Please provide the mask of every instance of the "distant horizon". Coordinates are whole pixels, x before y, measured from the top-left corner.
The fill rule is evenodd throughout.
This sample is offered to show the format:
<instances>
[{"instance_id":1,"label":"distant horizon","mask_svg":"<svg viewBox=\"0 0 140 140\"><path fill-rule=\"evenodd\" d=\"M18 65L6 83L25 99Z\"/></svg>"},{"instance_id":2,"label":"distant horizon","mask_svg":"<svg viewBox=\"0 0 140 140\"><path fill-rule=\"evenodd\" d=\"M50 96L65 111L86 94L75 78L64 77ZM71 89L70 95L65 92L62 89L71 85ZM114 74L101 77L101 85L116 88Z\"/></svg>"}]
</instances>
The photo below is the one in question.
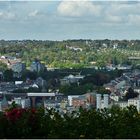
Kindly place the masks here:
<instances>
[{"instance_id":1,"label":"distant horizon","mask_svg":"<svg viewBox=\"0 0 140 140\"><path fill-rule=\"evenodd\" d=\"M138 40L140 37L140 1L106 1L81 0L73 1L60 0L58 1L0 1L0 38L6 40L48 40L57 41L79 39L103 40L107 38L110 40Z\"/></svg>"},{"instance_id":2,"label":"distant horizon","mask_svg":"<svg viewBox=\"0 0 140 140\"><path fill-rule=\"evenodd\" d=\"M111 39L107 38L101 39L87 39L81 38L79 39L70 39L58 40L44 39L0 39L0 41L29 41L27 40L32 41L66 41L71 40L71 41L75 40L79 41L77 40L93 40L91 41L100 40L105 40L116 41L114 40L119 41L124 41L122 40L131 41L140 40L140 39Z\"/></svg>"}]
</instances>

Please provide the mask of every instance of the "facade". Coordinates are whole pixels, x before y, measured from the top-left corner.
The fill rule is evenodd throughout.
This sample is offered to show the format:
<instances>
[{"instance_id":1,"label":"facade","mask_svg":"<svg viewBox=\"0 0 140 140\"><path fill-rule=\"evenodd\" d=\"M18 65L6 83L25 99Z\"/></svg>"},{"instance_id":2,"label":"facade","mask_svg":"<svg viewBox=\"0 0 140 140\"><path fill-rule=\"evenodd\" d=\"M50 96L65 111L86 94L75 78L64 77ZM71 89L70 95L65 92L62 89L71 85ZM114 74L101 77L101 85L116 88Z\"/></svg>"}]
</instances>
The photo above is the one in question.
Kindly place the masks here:
<instances>
[{"instance_id":1,"label":"facade","mask_svg":"<svg viewBox=\"0 0 140 140\"><path fill-rule=\"evenodd\" d=\"M44 103L44 107L45 109L49 109L54 108L54 109L58 107L60 107L60 103L54 100L45 100Z\"/></svg>"},{"instance_id":2,"label":"facade","mask_svg":"<svg viewBox=\"0 0 140 140\"><path fill-rule=\"evenodd\" d=\"M72 106L72 102L73 98L76 98L80 96L81 95L69 95L68 98L68 102L69 106Z\"/></svg>"},{"instance_id":3,"label":"facade","mask_svg":"<svg viewBox=\"0 0 140 140\"><path fill-rule=\"evenodd\" d=\"M0 111L5 111L8 107L8 102L5 96L5 94L3 98L0 102Z\"/></svg>"},{"instance_id":4,"label":"facade","mask_svg":"<svg viewBox=\"0 0 140 140\"><path fill-rule=\"evenodd\" d=\"M73 98L72 103L73 106L76 107L85 107L86 105L86 101L87 101L85 96L80 96L76 98Z\"/></svg>"},{"instance_id":5,"label":"facade","mask_svg":"<svg viewBox=\"0 0 140 140\"><path fill-rule=\"evenodd\" d=\"M109 95L108 94L104 94L103 96L103 100L101 94L96 94L96 109L101 109L110 107L109 106Z\"/></svg>"},{"instance_id":6,"label":"facade","mask_svg":"<svg viewBox=\"0 0 140 140\"><path fill-rule=\"evenodd\" d=\"M62 79L60 79L60 81L61 85L65 85L73 83L77 83L79 80L84 78L84 76L80 75L75 75L77 76L71 75L67 76L66 76Z\"/></svg>"},{"instance_id":7,"label":"facade","mask_svg":"<svg viewBox=\"0 0 140 140\"><path fill-rule=\"evenodd\" d=\"M0 71L0 81L4 79L3 72Z\"/></svg>"},{"instance_id":8,"label":"facade","mask_svg":"<svg viewBox=\"0 0 140 140\"><path fill-rule=\"evenodd\" d=\"M122 108L126 108L128 106L128 102L119 102L118 105Z\"/></svg>"},{"instance_id":9,"label":"facade","mask_svg":"<svg viewBox=\"0 0 140 140\"><path fill-rule=\"evenodd\" d=\"M24 63L18 62L14 64L13 63L12 68L13 72L18 73L23 73L21 72L25 71L26 67Z\"/></svg>"},{"instance_id":10,"label":"facade","mask_svg":"<svg viewBox=\"0 0 140 140\"><path fill-rule=\"evenodd\" d=\"M140 111L140 94L137 98L129 99L127 100L129 101L123 101L115 103L120 106L122 108L124 108L132 105L136 107L139 113Z\"/></svg>"},{"instance_id":11,"label":"facade","mask_svg":"<svg viewBox=\"0 0 140 140\"><path fill-rule=\"evenodd\" d=\"M33 72L39 72L44 71L45 67L40 61L36 60L34 61L33 61L30 67L30 70Z\"/></svg>"},{"instance_id":12,"label":"facade","mask_svg":"<svg viewBox=\"0 0 140 140\"><path fill-rule=\"evenodd\" d=\"M71 101L72 99L71 103L73 103L71 105L75 107L87 107L85 108L91 107L95 107L96 105L96 93L92 92L93 93L87 93L83 95L79 95L78 97L72 97Z\"/></svg>"},{"instance_id":13,"label":"facade","mask_svg":"<svg viewBox=\"0 0 140 140\"><path fill-rule=\"evenodd\" d=\"M31 102L29 98L23 98L23 99L20 97L16 98L15 98L11 101L13 102L14 100L15 103L23 108L29 108L31 106Z\"/></svg>"},{"instance_id":14,"label":"facade","mask_svg":"<svg viewBox=\"0 0 140 140\"><path fill-rule=\"evenodd\" d=\"M21 103L22 108L27 108L31 107L31 102L29 98L25 98L27 99L23 99L22 98Z\"/></svg>"},{"instance_id":15,"label":"facade","mask_svg":"<svg viewBox=\"0 0 140 140\"><path fill-rule=\"evenodd\" d=\"M96 105L96 92L89 92L91 93L87 93L85 94L87 101L87 105L91 105L93 107L97 106Z\"/></svg>"}]
</instances>

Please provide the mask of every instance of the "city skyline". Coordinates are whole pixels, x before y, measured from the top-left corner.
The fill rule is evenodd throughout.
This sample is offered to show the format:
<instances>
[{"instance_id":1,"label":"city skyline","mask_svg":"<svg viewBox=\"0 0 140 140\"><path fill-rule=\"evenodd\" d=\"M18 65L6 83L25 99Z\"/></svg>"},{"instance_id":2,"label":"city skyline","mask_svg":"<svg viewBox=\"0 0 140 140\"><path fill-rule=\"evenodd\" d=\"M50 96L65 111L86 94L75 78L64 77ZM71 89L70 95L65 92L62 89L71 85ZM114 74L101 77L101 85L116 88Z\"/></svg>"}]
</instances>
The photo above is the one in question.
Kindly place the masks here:
<instances>
[{"instance_id":1,"label":"city skyline","mask_svg":"<svg viewBox=\"0 0 140 140\"><path fill-rule=\"evenodd\" d=\"M41 1L0 1L0 39L11 40L22 40L26 39L47 40L55 40L78 39L136 39L140 39L140 33L139 29L140 25L140 1L97 1Z\"/></svg>"}]
</instances>

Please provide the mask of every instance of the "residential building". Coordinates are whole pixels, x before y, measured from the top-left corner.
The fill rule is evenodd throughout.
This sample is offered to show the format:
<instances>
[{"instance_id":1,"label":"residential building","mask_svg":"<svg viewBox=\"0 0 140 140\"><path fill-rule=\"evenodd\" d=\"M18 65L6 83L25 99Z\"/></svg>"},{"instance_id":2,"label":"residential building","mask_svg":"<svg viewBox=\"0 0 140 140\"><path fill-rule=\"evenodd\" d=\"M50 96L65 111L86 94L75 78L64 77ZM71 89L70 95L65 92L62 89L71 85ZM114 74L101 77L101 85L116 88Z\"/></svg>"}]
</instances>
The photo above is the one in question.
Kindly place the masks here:
<instances>
[{"instance_id":1,"label":"residential building","mask_svg":"<svg viewBox=\"0 0 140 140\"><path fill-rule=\"evenodd\" d=\"M121 101L114 103L118 105L122 108L124 108L132 105L136 107L139 113L140 111L140 94L138 97L130 99L127 100L129 101L123 101L119 102Z\"/></svg>"},{"instance_id":2,"label":"residential building","mask_svg":"<svg viewBox=\"0 0 140 140\"><path fill-rule=\"evenodd\" d=\"M103 97L103 101L102 98L101 94L96 94L96 109L101 109L110 107L109 106L109 95L108 94L104 94Z\"/></svg>"},{"instance_id":3,"label":"residential building","mask_svg":"<svg viewBox=\"0 0 140 140\"><path fill-rule=\"evenodd\" d=\"M30 67L30 70L34 72L39 72L44 71L45 67L44 64L43 64L38 60L34 60L36 61L33 61Z\"/></svg>"},{"instance_id":4,"label":"residential building","mask_svg":"<svg viewBox=\"0 0 140 140\"><path fill-rule=\"evenodd\" d=\"M71 74L69 76L65 76L62 80L61 78L60 81L61 85L65 85L73 83L79 83L77 82L85 77L86 76L78 75L75 76Z\"/></svg>"},{"instance_id":5,"label":"residential building","mask_svg":"<svg viewBox=\"0 0 140 140\"><path fill-rule=\"evenodd\" d=\"M8 102L5 96L5 94L3 98L0 102L0 111L5 111L8 107Z\"/></svg>"},{"instance_id":6,"label":"residential building","mask_svg":"<svg viewBox=\"0 0 140 140\"><path fill-rule=\"evenodd\" d=\"M95 107L96 105L96 92L90 92L92 93L87 93L83 95L79 95L77 98L77 94L74 98L73 96L71 100L68 101L72 101L70 103L70 106L72 103L72 106L77 107L81 107L79 106L87 108L90 107Z\"/></svg>"},{"instance_id":7,"label":"residential building","mask_svg":"<svg viewBox=\"0 0 140 140\"><path fill-rule=\"evenodd\" d=\"M4 79L3 73L4 72L0 71L0 81Z\"/></svg>"},{"instance_id":8,"label":"residential building","mask_svg":"<svg viewBox=\"0 0 140 140\"><path fill-rule=\"evenodd\" d=\"M72 101L72 105L75 107L86 107L86 104L87 100L85 96L83 95L81 95L81 96L73 98Z\"/></svg>"},{"instance_id":9,"label":"residential building","mask_svg":"<svg viewBox=\"0 0 140 140\"><path fill-rule=\"evenodd\" d=\"M31 106L31 102L29 98L25 98L17 97L18 98L15 97L11 102L11 103L14 102L18 105L22 107L23 108L29 108Z\"/></svg>"},{"instance_id":10,"label":"residential building","mask_svg":"<svg viewBox=\"0 0 140 140\"><path fill-rule=\"evenodd\" d=\"M18 62L14 64L13 63L12 68L13 72L17 73L21 73L25 71L26 68L25 63Z\"/></svg>"},{"instance_id":11,"label":"residential building","mask_svg":"<svg viewBox=\"0 0 140 140\"><path fill-rule=\"evenodd\" d=\"M76 98L80 96L81 95L69 95L68 98L68 102L69 106L72 106L72 102L73 98Z\"/></svg>"}]
</instances>

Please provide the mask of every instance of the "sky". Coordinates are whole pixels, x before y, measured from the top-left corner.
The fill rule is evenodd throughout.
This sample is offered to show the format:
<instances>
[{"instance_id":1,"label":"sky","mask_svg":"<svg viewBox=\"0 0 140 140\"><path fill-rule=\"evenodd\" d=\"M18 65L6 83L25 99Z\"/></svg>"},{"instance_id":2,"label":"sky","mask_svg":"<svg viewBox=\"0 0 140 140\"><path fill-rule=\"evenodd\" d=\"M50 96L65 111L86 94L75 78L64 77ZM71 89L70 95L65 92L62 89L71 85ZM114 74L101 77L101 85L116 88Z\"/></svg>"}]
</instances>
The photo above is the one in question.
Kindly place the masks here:
<instances>
[{"instance_id":1,"label":"sky","mask_svg":"<svg viewBox=\"0 0 140 140\"><path fill-rule=\"evenodd\" d=\"M18 0L20 1L0 1L0 39L11 40L22 40L26 39L47 40L56 40L79 39L120 39L118 40L127 39L140 39L140 1L102 1L74 0L70 1L66 0L52 1L24 1Z\"/></svg>"}]
</instances>

